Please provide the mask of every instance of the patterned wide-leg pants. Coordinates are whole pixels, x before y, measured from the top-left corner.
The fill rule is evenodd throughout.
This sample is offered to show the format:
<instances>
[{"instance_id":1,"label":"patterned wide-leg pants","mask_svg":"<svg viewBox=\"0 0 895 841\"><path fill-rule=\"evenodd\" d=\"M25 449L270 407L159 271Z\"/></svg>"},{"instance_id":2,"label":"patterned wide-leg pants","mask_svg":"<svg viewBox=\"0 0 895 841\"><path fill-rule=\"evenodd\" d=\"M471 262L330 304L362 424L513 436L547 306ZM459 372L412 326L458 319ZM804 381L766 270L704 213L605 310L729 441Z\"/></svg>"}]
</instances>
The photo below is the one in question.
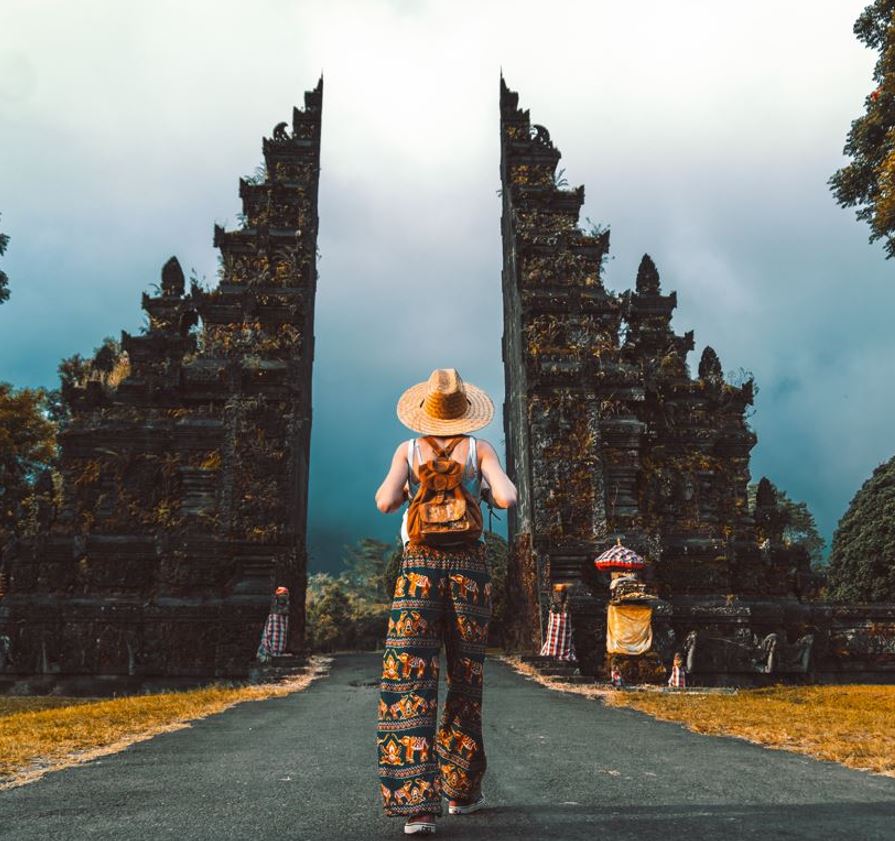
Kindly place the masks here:
<instances>
[{"instance_id":1,"label":"patterned wide-leg pants","mask_svg":"<svg viewBox=\"0 0 895 841\"><path fill-rule=\"evenodd\" d=\"M412 544L405 547L400 575L397 579L384 651L378 721L379 778L384 809L388 815L442 814L441 795L460 800L477 798L486 766L481 719L484 654L491 611L491 581L482 543L470 547L441 549ZM443 642L446 654L448 691L441 720L436 731L439 655Z\"/></svg>"}]
</instances>

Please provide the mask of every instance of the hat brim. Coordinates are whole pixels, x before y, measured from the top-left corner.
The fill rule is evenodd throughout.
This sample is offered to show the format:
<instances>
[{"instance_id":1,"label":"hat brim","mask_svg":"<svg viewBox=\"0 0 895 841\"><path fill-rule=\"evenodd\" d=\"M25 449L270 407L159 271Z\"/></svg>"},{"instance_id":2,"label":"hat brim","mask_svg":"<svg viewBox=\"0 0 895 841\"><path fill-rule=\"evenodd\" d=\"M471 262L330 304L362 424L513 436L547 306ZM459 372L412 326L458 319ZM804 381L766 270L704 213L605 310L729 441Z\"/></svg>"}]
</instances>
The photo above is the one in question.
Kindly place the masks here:
<instances>
[{"instance_id":1,"label":"hat brim","mask_svg":"<svg viewBox=\"0 0 895 841\"><path fill-rule=\"evenodd\" d=\"M468 401L466 412L461 416L447 420L433 418L425 412L423 406L429 385L427 380L410 387L400 397L397 404L397 415L402 424L414 431L424 435L454 435L474 431L483 427L490 423L494 415L494 406L492 400L485 391L467 382L463 383Z\"/></svg>"}]
</instances>

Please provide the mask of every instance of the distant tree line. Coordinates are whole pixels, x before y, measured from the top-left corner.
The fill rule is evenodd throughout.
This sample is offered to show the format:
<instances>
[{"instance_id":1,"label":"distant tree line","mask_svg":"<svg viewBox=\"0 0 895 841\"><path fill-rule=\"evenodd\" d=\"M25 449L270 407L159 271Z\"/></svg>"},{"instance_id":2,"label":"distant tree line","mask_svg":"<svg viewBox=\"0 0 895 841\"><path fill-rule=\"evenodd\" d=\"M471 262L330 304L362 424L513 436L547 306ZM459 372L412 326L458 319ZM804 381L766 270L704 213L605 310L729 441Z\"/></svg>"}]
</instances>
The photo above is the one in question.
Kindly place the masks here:
<instances>
[{"instance_id":1,"label":"distant tree line","mask_svg":"<svg viewBox=\"0 0 895 841\"><path fill-rule=\"evenodd\" d=\"M336 577L327 573L318 573L309 577L307 600L307 641L310 647L320 651L381 649L384 643L391 602L401 563L402 552L399 540L389 543L365 537L352 546L347 546L343 557L344 571ZM506 607L505 597L507 558L507 542L494 532L485 532L485 550L492 579L493 614L490 626L489 645L502 646Z\"/></svg>"}]
</instances>

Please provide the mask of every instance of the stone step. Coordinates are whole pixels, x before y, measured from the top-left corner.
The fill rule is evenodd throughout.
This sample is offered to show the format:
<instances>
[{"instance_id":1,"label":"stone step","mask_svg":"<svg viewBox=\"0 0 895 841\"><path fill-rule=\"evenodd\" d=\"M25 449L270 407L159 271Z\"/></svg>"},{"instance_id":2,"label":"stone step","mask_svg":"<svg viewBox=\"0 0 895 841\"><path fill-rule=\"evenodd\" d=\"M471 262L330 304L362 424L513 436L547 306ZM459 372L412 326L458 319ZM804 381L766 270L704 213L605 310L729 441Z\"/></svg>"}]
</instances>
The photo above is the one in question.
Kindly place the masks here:
<instances>
[{"instance_id":1,"label":"stone step","mask_svg":"<svg viewBox=\"0 0 895 841\"><path fill-rule=\"evenodd\" d=\"M545 667L537 668L537 671L541 674L547 676L573 676L579 672L577 667L564 668L560 666L555 666L553 667Z\"/></svg>"},{"instance_id":2,"label":"stone step","mask_svg":"<svg viewBox=\"0 0 895 841\"><path fill-rule=\"evenodd\" d=\"M308 664L307 656L293 655L273 657L269 663L263 663L257 662L253 663L249 670L248 679L249 683L262 683L275 682L302 672Z\"/></svg>"},{"instance_id":3,"label":"stone step","mask_svg":"<svg viewBox=\"0 0 895 841\"><path fill-rule=\"evenodd\" d=\"M289 654L273 657L268 665L277 667L288 668L296 666L302 666L307 664L308 660L307 656L296 654Z\"/></svg>"},{"instance_id":4,"label":"stone step","mask_svg":"<svg viewBox=\"0 0 895 841\"><path fill-rule=\"evenodd\" d=\"M544 675L573 675L579 670L579 665L576 660L571 662L557 660L549 657L531 656L521 658L522 662L533 667L540 673Z\"/></svg>"},{"instance_id":5,"label":"stone step","mask_svg":"<svg viewBox=\"0 0 895 841\"><path fill-rule=\"evenodd\" d=\"M520 658L522 662L534 668L540 675L551 678L559 682L570 683L590 683L594 680L592 676L581 675L579 671L579 665L577 661L567 662L544 656L524 656Z\"/></svg>"},{"instance_id":6,"label":"stone step","mask_svg":"<svg viewBox=\"0 0 895 841\"><path fill-rule=\"evenodd\" d=\"M542 656L527 655L520 657L521 661L537 668L555 666L570 666L576 669L578 665L577 661L562 661L552 657Z\"/></svg>"},{"instance_id":7,"label":"stone step","mask_svg":"<svg viewBox=\"0 0 895 841\"><path fill-rule=\"evenodd\" d=\"M558 683L573 684L592 684L596 681L593 676L579 674L575 675L571 675L554 676L554 680Z\"/></svg>"},{"instance_id":8,"label":"stone step","mask_svg":"<svg viewBox=\"0 0 895 841\"><path fill-rule=\"evenodd\" d=\"M594 681L603 689L627 692L649 691L665 694L724 695L733 695L738 694L738 689L734 687L698 687L674 688L663 685L649 684L634 684L615 687L605 681Z\"/></svg>"}]
</instances>

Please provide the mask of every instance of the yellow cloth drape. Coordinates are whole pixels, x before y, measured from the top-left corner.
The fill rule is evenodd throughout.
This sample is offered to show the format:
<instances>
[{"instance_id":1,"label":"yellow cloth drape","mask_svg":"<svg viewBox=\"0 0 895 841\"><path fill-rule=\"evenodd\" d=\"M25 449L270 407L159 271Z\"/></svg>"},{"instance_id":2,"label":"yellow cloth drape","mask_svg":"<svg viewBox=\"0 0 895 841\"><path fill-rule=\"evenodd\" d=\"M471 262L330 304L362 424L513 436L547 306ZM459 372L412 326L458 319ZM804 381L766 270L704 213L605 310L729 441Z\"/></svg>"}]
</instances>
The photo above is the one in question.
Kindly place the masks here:
<instances>
[{"instance_id":1,"label":"yellow cloth drape","mask_svg":"<svg viewBox=\"0 0 895 841\"><path fill-rule=\"evenodd\" d=\"M612 654L638 655L648 651L652 644L652 632L651 625L652 607L648 605L636 604L608 605L607 626L607 652Z\"/></svg>"}]
</instances>

